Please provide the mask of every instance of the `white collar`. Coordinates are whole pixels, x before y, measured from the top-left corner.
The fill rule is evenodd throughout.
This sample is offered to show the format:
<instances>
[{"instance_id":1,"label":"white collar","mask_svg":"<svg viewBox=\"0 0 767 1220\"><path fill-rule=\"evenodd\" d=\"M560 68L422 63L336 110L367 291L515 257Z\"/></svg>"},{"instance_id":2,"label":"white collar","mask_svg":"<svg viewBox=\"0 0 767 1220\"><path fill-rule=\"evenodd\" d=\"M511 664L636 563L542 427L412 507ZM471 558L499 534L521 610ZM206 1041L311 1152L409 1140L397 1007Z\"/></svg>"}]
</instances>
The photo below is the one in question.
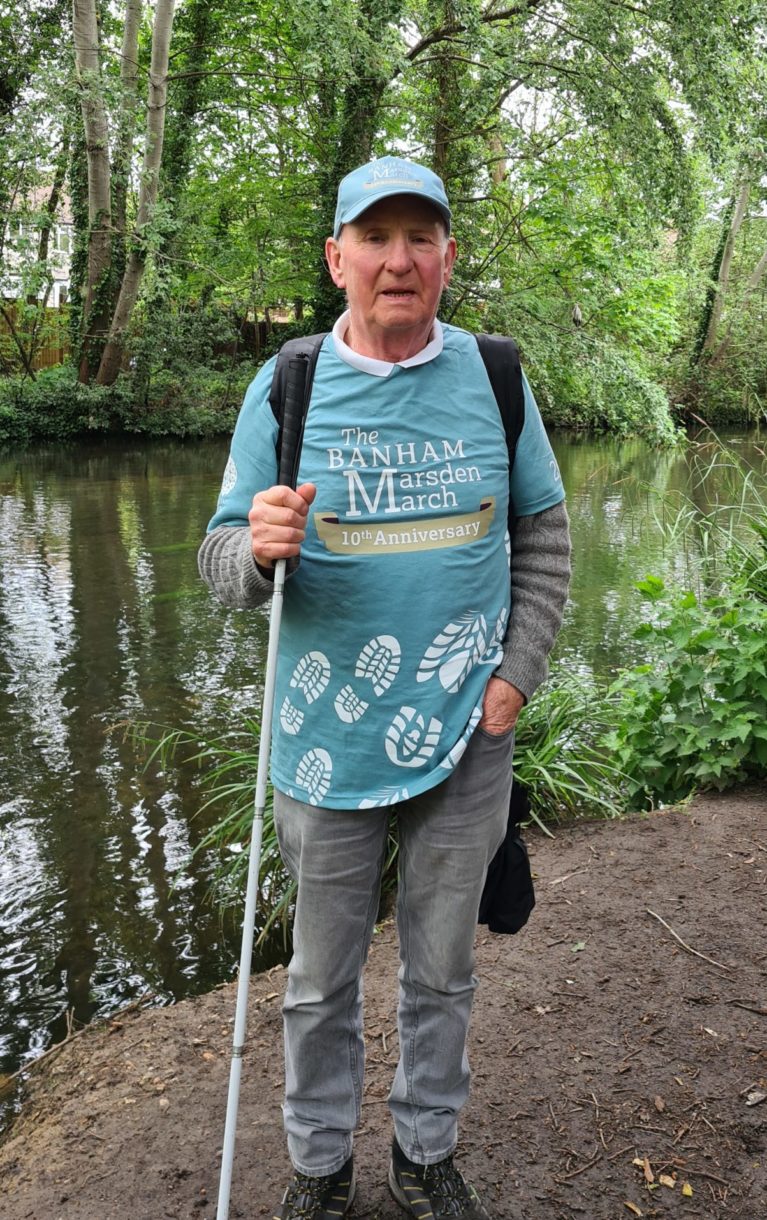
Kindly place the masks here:
<instances>
[{"instance_id":1,"label":"white collar","mask_svg":"<svg viewBox=\"0 0 767 1220\"><path fill-rule=\"evenodd\" d=\"M348 330L351 312L347 309L338 319L333 328L332 335L337 355L348 364L359 370L381 378L388 377L396 365L407 368L429 362L438 356L443 348L443 332L440 322L435 319L428 342L424 348L413 356L401 361L390 362L363 355L351 349L345 341L345 336Z\"/></svg>"}]
</instances>

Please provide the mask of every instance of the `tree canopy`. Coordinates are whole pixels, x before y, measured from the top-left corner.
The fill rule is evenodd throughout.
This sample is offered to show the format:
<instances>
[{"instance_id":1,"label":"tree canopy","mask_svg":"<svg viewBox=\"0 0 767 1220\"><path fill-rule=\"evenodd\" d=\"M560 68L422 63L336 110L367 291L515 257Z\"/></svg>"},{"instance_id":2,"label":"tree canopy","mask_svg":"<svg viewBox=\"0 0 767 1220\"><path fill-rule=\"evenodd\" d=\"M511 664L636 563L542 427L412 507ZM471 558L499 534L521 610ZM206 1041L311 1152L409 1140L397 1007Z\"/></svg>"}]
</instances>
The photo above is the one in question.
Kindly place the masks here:
<instances>
[{"instance_id":1,"label":"tree canopy","mask_svg":"<svg viewBox=\"0 0 767 1220\"><path fill-rule=\"evenodd\" d=\"M161 368L212 360L224 349L260 359L276 325L309 331L329 328L341 305L321 259L341 175L370 157L394 151L431 164L443 176L454 208L460 257L442 316L463 326L511 333L518 339L546 415L555 422L668 436L675 406L709 407L733 417L757 417L764 393L765 179L767 24L761 0L516 0L285 0L237 0L104 4L74 0L71 6L40 2L31 14L1 6L0 39L18 49L0 81L0 119L8 153L0 189L7 230L20 209L32 214L30 187L52 192L64 171L76 229L72 301L73 358L82 381L114 382L121 371L143 385ZM36 276L45 280L45 251L37 250ZM29 311L41 296L30 288Z\"/></svg>"}]
</instances>

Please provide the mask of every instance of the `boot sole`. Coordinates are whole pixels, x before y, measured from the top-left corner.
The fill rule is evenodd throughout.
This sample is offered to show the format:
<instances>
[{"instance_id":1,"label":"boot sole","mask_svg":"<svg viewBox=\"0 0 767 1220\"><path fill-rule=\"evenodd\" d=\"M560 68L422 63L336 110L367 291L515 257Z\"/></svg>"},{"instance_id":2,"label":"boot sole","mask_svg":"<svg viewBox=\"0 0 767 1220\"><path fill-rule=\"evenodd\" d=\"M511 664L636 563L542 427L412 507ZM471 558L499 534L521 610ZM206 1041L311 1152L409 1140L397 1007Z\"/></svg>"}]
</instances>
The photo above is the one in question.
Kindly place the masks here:
<instances>
[{"instance_id":1,"label":"boot sole","mask_svg":"<svg viewBox=\"0 0 767 1220\"><path fill-rule=\"evenodd\" d=\"M395 1176L393 1164L390 1164L388 1175L388 1184L392 1195L396 1202L407 1212L411 1215L417 1215L412 1209L406 1195L398 1183Z\"/></svg>"},{"instance_id":2,"label":"boot sole","mask_svg":"<svg viewBox=\"0 0 767 1220\"><path fill-rule=\"evenodd\" d=\"M356 1193L357 1184L356 1171L356 1167L352 1172L352 1177L349 1192L348 1200L343 1212L340 1214L345 1216L348 1212L353 1204Z\"/></svg>"}]
</instances>

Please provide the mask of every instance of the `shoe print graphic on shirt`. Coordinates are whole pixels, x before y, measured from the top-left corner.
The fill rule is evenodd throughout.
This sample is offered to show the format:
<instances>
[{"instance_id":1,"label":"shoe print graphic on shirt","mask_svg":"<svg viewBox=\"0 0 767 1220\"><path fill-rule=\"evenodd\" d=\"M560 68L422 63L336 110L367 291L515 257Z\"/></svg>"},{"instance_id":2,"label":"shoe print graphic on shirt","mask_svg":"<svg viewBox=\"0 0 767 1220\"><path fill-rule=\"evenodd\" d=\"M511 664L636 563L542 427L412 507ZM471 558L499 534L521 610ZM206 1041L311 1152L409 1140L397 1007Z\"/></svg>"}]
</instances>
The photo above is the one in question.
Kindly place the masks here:
<instances>
[{"instance_id":1,"label":"shoe print graphic on shirt","mask_svg":"<svg viewBox=\"0 0 767 1220\"><path fill-rule=\"evenodd\" d=\"M288 696L286 696L281 707L280 714L280 723L283 731L291 735L297 735L302 727L305 717L303 711L293 705Z\"/></svg>"},{"instance_id":2,"label":"shoe print graphic on shirt","mask_svg":"<svg viewBox=\"0 0 767 1220\"><path fill-rule=\"evenodd\" d=\"M369 678L378 697L390 688L399 671L401 662L401 648L397 639L390 635L379 635L370 640L361 650L355 666L355 677Z\"/></svg>"},{"instance_id":3,"label":"shoe print graphic on shirt","mask_svg":"<svg viewBox=\"0 0 767 1220\"><path fill-rule=\"evenodd\" d=\"M434 717L430 718L427 726L424 716L412 707L402 706L386 732L385 743L386 753L391 762L398 766L414 768L424 766L433 755L439 740L442 728L442 722Z\"/></svg>"},{"instance_id":4,"label":"shoe print graphic on shirt","mask_svg":"<svg viewBox=\"0 0 767 1220\"><path fill-rule=\"evenodd\" d=\"M390 805L409 799L409 792L407 788L399 788L395 786L390 786L381 789L368 798L363 799L358 806L359 809L366 809Z\"/></svg>"},{"instance_id":5,"label":"shoe print graphic on shirt","mask_svg":"<svg viewBox=\"0 0 767 1220\"><path fill-rule=\"evenodd\" d=\"M427 682L437 673L442 687L451 694L457 692L471 671L484 655L487 645L486 635L487 625L483 615L469 612L456 621L448 623L428 647L418 668L417 682Z\"/></svg>"},{"instance_id":6,"label":"shoe print graphic on shirt","mask_svg":"<svg viewBox=\"0 0 767 1220\"><path fill-rule=\"evenodd\" d=\"M322 800L329 790L332 773L332 760L330 755L325 749L317 748L307 751L300 760L296 772L295 783L307 793L308 803L316 805Z\"/></svg>"},{"instance_id":7,"label":"shoe print graphic on shirt","mask_svg":"<svg viewBox=\"0 0 767 1220\"><path fill-rule=\"evenodd\" d=\"M334 701L334 707L339 719L346 723L353 723L359 720L369 707L369 703L361 699L348 683L337 694Z\"/></svg>"},{"instance_id":8,"label":"shoe print graphic on shirt","mask_svg":"<svg viewBox=\"0 0 767 1220\"><path fill-rule=\"evenodd\" d=\"M503 643L508 619L508 613L507 608L503 606L498 616L494 633L489 646L499 646Z\"/></svg>"},{"instance_id":9,"label":"shoe print graphic on shirt","mask_svg":"<svg viewBox=\"0 0 767 1220\"><path fill-rule=\"evenodd\" d=\"M329 683L331 671L330 664L326 655L319 651L311 651L302 656L297 663L290 681L290 687L300 689L304 694L308 704L312 703L323 694Z\"/></svg>"}]
</instances>

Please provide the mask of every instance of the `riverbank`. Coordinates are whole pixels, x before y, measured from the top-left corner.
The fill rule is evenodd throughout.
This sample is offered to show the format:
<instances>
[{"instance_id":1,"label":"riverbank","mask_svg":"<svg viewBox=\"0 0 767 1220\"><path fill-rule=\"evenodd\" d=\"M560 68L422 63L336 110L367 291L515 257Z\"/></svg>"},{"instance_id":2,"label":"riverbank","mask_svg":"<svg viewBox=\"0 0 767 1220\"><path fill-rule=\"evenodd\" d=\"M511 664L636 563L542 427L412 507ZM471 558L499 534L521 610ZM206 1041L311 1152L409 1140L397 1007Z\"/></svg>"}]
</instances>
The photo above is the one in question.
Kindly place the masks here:
<instances>
[{"instance_id":1,"label":"riverbank","mask_svg":"<svg viewBox=\"0 0 767 1220\"><path fill-rule=\"evenodd\" d=\"M767 1187L767 1083L767 945L767 795L754 790L703 797L687 808L614 823L589 823L558 831L554 840L530 836L539 901L528 928L517 937L498 937L478 929L478 970L481 982L472 1027L473 1094L462 1125L461 1161L500 1220L614 1219L622 1215L759 1220ZM214 1216L234 1001L233 984L169 1008L128 1012L77 1037L30 1073L22 1112L0 1148L0 1219L7 1220L151 1220ZM286 973L280 968L254 978L232 1200L232 1217L270 1216L289 1172L281 1131L282 1054L280 1008ZM360 1183L353 1217L389 1220L401 1215L384 1185L389 1129L385 1099L396 1058L396 937L388 925L375 938L366 977L367 1080L357 1152Z\"/></svg>"}]
</instances>

